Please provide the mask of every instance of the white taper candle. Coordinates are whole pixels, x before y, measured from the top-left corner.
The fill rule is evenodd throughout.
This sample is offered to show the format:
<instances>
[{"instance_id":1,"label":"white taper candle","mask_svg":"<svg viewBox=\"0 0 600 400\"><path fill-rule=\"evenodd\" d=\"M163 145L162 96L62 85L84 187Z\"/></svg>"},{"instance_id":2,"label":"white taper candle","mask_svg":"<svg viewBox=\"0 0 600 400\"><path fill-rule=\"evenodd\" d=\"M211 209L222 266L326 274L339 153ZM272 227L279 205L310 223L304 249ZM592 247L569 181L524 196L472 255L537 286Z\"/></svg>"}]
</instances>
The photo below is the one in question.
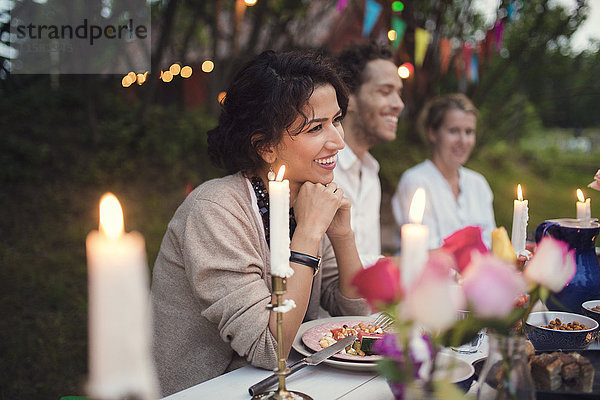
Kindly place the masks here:
<instances>
[{"instance_id":1,"label":"white taper candle","mask_svg":"<svg viewBox=\"0 0 600 400\"><path fill-rule=\"evenodd\" d=\"M576 204L577 216L578 219L591 219L591 209L590 198L585 199L583 193L581 189L577 189L577 196L578 200Z\"/></svg>"},{"instance_id":2,"label":"white taper candle","mask_svg":"<svg viewBox=\"0 0 600 400\"><path fill-rule=\"evenodd\" d=\"M88 271L89 309L89 379L87 389L92 398L110 399L123 398L127 396L150 400L158 398L158 388L153 360L151 354L151 341L152 334L149 289L149 271L147 266L144 237L138 232L125 233L123 229L123 215L119 202L114 195L108 193L103 196L100 205L100 230L89 232L86 242Z\"/></svg>"},{"instance_id":3,"label":"white taper candle","mask_svg":"<svg viewBox=\"0 0 600 400\"><path fill-rule=\"evenodd\" d=\"M424 188L418 188L413 196L409 211L409 219L411 223L402 225L401 230L401 275L404 288L408 289L421 272L428 258L428 240L429 230L427 226L421 224L424 212L426 199L426 194Z\"/></svg>"},{"instance_id":4,"label":"white taper candle","mask_svg":"<svg viewBox=\"0 0 600 400\"><path fill-rule=\"evenodd\" d=\"M286 278L292 276L294 272L290 265L289 259L290 255L289 218L289 204L290 200L289 181L282 178L285 172L285 165L282 165L277 175L276 180L269 181L269 217L270 255L271 273L272 275Z\"/></svg>"},{"instance_id":5,"label":"white taper candle","mask_svg":"<svg viewBox=\"0 0 600 400\"><path fill-rule=\"evenodd\" d=\"M523 200L523 197L521 185L519 183L517 191L517 198L514 202L512 231L511 240L513 247L517 256L524 252L526 249L526 242L528 218L528 200Z\"/></svg>"}]
</instances>

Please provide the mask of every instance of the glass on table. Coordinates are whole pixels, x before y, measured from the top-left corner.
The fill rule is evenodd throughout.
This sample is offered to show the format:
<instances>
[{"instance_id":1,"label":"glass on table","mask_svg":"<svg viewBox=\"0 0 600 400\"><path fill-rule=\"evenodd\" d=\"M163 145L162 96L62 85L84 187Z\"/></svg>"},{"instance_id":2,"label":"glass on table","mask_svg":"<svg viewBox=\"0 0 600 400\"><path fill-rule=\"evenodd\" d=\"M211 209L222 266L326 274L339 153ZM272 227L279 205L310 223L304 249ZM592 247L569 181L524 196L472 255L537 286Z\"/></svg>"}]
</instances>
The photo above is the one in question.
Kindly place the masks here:
<instances>
[{"instance_id":1,"label":"glass on table","mask_svg":"<svg viewBox=\"0 0 600 400\"><path fill-rule=\"evenodd\" d=\"M475 338L469 342L457 347L450 347L454 351L463 354L472 354L478 352L484 337L486 333L486 329L481 329L477 334ZM457 314L457 319L459 320L467 318L469 311L460 310Z\"/></svg>"}]
</instances>

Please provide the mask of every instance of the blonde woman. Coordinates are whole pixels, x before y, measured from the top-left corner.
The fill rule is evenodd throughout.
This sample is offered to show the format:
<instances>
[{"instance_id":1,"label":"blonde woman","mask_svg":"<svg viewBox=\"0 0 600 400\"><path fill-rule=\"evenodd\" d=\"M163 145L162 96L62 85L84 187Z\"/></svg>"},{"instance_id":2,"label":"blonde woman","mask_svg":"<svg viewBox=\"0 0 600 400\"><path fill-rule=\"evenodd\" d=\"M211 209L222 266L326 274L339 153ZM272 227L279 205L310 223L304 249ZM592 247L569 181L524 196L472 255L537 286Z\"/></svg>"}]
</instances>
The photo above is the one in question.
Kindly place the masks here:
<instances>
[{"instance_id":1,"label":"blonde woman","mask_svg":"<svg viewBox=\"0 0 600 400\"><path fill-rule=\"evenodd\" d=\"M476 127L478 111L467 97L461 94L450 94L435 98L427 103L420 116L421 129L429 144L432 152L431 158L407 170L402 176L392 202L393 213L398 227L408 222L409 209L413 194L418 187L424 187L427 197L425 211L422 223L429 227L429 249L441 247L442 240L464 226L474 225L482 227L484 241L489 248L491 241L491 232L495 227L493 204L493 194L485 178L479 173L464 167L470 156L476 142Z\"/></svg>"}]
</instances>

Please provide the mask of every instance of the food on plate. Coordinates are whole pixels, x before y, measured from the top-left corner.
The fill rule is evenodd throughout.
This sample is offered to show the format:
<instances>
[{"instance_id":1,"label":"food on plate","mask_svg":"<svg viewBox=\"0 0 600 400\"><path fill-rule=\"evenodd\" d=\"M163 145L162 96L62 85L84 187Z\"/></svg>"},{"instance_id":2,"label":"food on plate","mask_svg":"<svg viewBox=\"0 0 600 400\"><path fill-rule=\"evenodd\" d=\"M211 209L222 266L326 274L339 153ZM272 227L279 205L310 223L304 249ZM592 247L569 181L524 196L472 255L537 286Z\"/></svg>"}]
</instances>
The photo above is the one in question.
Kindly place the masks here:
<instances>
[{"instance_id":1,"label":"food on plate","mask_svg":"<svg viewBox=\"0 0 600 400\"><path fill-rule=\"evenodd\" d=\"M592 392L595 371L593 366L590 361L578 353L574 352L570 353L556 352L535 355L531 360L531 373L537 389L547 391L565 391Z\"/></svg>"},{"instance_id":2,"label":"food on plate","mask_svg":"<svg viewBox=\"0 0 600 400\"><path fill-rule=\"evenodd\" d=\"M372 350L372 346L375 340L382 337L383 333L380 327L367 323L361 322L351 327L345 324L342 327L331 329L323 335L319 341L321 348L325 348L348 336L356 336L357 340L351 345L346 347L342 352L343 353L361 356L370 355L374 354Z\"/></svg>"},{"instance_id":3,"label":"food on plate","mask_svg":"<svg viewBox=\"0 0 600 400\"><path fill-rule=\"evenodd\" d=\"M324 337L321 338L319 342L319 343L322 348L326 348L335 343L337 342L335 341L337 340L333 339L331 332L327 332Z\"/></svg>"},{"instance_id":4,"label":"food on plate","mask_svg":"<svg viewBox=\"0 0 600 400\"><path fill-rule=\"evenodd\" d=\"M360 350L364 352L367 355L371 355L376 354L373 349L373 345L374 345L376 341L382 338L384 334L382 333L371 333L359 332L358 337L358 342L354 343L360 343Z\"/></svg>"},{"instance_id":5,"label":"food on plate","mask_svg":"<svg viewBox=\"0 0 600 400\"><path fill-rule=\"evenodd\" d=\"M600 305L597 305L593 307L592 306L591 311L600 312Z\"/></svg>"},{"instance_id":6,"label":"food on plate","mask_svg":"<svg viewBox=\"0 0 600 400\"><path fill-rule=\"evenodd\" d=\"M568 323L564 323L558 318L552 321L547 325L543 325L540 327L544 328L556 330L574 331L577 330L584 330L591 329L580 323L577 321L570 322Z\"/></svg>"}]
</instances>

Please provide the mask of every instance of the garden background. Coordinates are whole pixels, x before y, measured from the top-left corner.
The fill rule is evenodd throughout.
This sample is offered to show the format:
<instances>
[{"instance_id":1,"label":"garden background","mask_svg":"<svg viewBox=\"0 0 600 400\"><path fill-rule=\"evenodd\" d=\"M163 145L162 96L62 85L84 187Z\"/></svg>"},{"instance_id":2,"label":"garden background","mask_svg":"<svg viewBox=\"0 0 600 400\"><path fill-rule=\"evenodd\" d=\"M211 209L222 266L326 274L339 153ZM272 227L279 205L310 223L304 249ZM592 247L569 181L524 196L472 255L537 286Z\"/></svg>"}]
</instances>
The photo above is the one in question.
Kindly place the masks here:
<instances>
[{"instance_id":1,"label":"garden background","mask_svg":"<svg viewBox=\"0 0 600 400\"><path fill-rule=\"evenodd\" d=\"M144 234L151 269L167 224L189 187L225 173L211 166L206 153L206 131L216 123L219 95L238 66L264 49L322 48L333 53L351 41L364 40L365 0L351 0L340 9L337 1L258 0L252 7L239 0L151 0L153 28L152 72L147 82L124 87L121 75L10 75L10 60L0 58L0 305L0 399L55 399L67 394L82 394L87 371L87 278L84 237L98 225L98 200L107 190L115 193L123 205L126 231L136 230ZM594 217L600 208L600 193L584 189L600 166L600 59L597 42L575 52L569 39L590 13L585 0L575 1L570 9L545 0L499 1L492 20L487 19L468 1L403 1L403 10L392 9L393 1L380 0L381 11L367 37L386 42L393 21L402 20L406 26L401 38L393 43L397 63L415 63L418 31L424 28L430 35L422 64L405 81L405 107L396 141L372 149L381 166L384 249L390 251L391 214L389 200L403 171L428 156L426 148L414 129L416 115L424 101L437 94L459 91L469 94L480 110L477 147L467 166L486 175L493 191L497 225L511 229L512 208L517 182L522 184L530 207L529 231L548 218L575 217L575 189L582 188L591 200ZM166 71L174 63L193 66L193 75L187 79L175 75L170 82L158 79L159 71ZM452 49L446 71L441 50L448 39ZM201 66L205 60L213 60L214 70L203 73ZM499 20L503 27L501 38L496 37Z\"/></svg>"}]
</instances>

